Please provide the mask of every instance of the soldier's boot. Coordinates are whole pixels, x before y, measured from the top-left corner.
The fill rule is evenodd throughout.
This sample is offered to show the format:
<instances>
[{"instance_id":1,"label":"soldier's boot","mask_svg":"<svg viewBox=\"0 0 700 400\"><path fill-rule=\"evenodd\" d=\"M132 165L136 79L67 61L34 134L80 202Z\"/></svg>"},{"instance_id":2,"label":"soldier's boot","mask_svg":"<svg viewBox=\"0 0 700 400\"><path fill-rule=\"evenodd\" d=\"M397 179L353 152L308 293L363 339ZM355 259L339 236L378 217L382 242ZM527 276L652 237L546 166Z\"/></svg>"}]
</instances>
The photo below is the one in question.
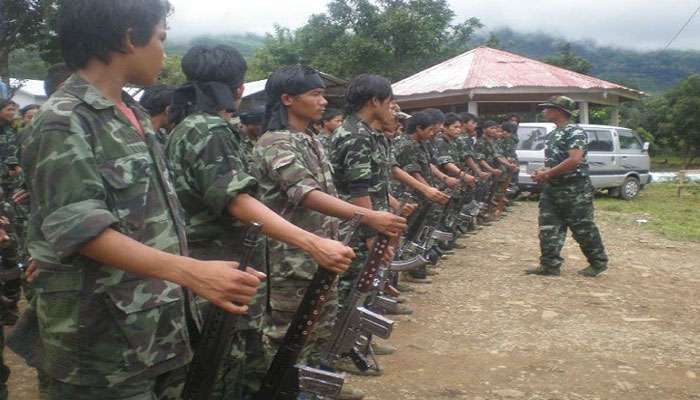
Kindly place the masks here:
<instances>
[{"instance_id":1,"label":"soldier's boot","mask_svg":"<svg viewBox=\"0 0 700 400\"><path fill-rule=\"evenodd\" d=\"M399 291L408 293L413 292L415 292L415 289L409 285L400 282L398 283L397 283L396 287Z\"/></svg>"},{"instance_id":2,"label":"soldier's boot","mask_svg":"<svg viewBox=\"0 0 700 400\"><path fill-rule=\"evenodd\" d=\"M414 313L413 309L409 306L405 304L396 304L396 306L391 310L384 312L385 315L411 315Z\"/></svg>"},{"instance_id":3,"label":"soldier's boot","mask_svg":"<svg viewBox=\"0 0 700 400\"><path fill-rule=\"evenodd\" d=\"M424 271L421 272L423 273L405 273L402 279L406 282L413 283L428 284L432 283L432 280L428 278ZM419 271L415 271L413 272L417 272Z\"/></svg>"},{"instance_id":4,"label":"soldier's boot","mask_svg":"<svg viewBox=\"0 0 700 400\"><path fill-rule=\"evenodd\" d=\"M541 265L535 268L526 270L526 274L530 275L551 276L560 276L560 267L550 267Z\"/></svg>"},{"instance_id":5,"label":"soldier's boot","mask_svg":"<svg viewBox=\"0 0 700 400\"><path fill-rule=\"evenodd\" d=\"M371 346L372 346L372 350L374 354L380 356L385 355L389 355L394 354L397 350L397 348L388 344L383 344L375 342L377 341L372 341Z\"/></svg>"},{"instance_id":6,"label":"soldier's boot","mask_svg":"<svg viewBox=\"0 0 700 400\"><path fill-rule=\"evenodd\" d=\"M344 357L334 363L334 369L340 371L349 373L353 375L370 377L371 376L379 376L383 375L383 370L379 368L370 368L365 371L363 371L357 367L357 365L348 357Z\"/></svg>"},{"instance_id":7,"label":"soldier's boot","mask_svg":"<svg viewBox=\"0 0 700 400\"><path fill-rule=\"evenodd\" d=\"M578 272L578 274L579 274L586 277L597 277L608 269L607 265L599 266L595 266L591 265L586 268Z\"/></svg>"},{"instance_id":8,"label":"soldier's boot","mask_svg":"<svg viewBox=\"0 0 700 400\"><path fill-rule=\"evenodd\" d=\"M364 393L358 389L353 388L346 386L348 385L343 385L343 386L337 400L364 400Z\"/></svg>"}]
</instances>

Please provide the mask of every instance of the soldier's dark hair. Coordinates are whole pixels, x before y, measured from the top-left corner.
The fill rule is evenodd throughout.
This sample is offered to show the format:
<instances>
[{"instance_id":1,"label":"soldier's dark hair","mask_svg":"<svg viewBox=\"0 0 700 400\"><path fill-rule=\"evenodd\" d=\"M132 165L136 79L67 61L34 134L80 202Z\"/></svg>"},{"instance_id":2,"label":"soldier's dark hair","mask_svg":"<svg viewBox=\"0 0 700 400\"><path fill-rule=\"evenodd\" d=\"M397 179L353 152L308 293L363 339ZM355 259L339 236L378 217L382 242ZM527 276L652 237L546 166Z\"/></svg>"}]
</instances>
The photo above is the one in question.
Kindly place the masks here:
<instances>
[{"instance_id":1,"label":"soldier's dark hair","mask_svg":"<svg viewBox=\"0 0 700 400\"><path fill-rule=\"evenodd\" d=\"M478 123L481 120L476 115L466 112L460 114L464 123L469 123L467 122L473 121Z\"/></svg>"},{"instance_id":2,"label":"soldier's dark hair","mask_svg":"<svg viewBox=\"0 0 700 400\"><path fill-rule=\"evenodd\" d=\"M37 104L31 104L24 107L19 110L21 116L23 117L27 114L26 113L32 110L36 110L41 108L41 106Z\"/></svg>"},{"instance_id":3,"label":"soldier's dark hair","mask_svg":"<svg viewBox=\"0 0 700 400\"><path fill-rule=\"evenodd\" d=\"M424 110L423 110L431 119L432 122L431 125L438 124L444 124L446 119L444 114L441 110L434 108L429 108Z\"/></svg>"},{"instance_id":4,"label":"soldier's dark hair","mask_svg":"<svg viewBox=\"0 0 700 400\"><path fill-rule=\"evenodd\" d=\"M432 116L428 113L424 111L416 113L406 122L406 132L409 134L413 134L419 129L424 129L429 127L434 124Z\"/></svg>"},{"instance_id":5,"label":"soldier's dark hair","mask_svg":"<svg viewBox=\"0 0 700 400\"><path fill-rule=\"evenodd\" d=\"M505 131L509 132L511 134L516 134L517 130L517 125L513 123L509 122L506 122L501 125L501 128Z\"/></svg>"},{"instance_id":6,"label":"soldier's dark hair","mask_svg":"<svg viewBox=\"0 0 700 400\"><path fill-rule=\"evenodd\" d=\"M294 96L303 94L316 89L325 88L325 84L318 71L310 67L298 64L282 67L272 73L268 79L265 87L266 97L265 126L268 131L274 131L287 129L288 120L286 108L281 101L282 95L286 94Z\"/></svg>"},{"instance_id":7,"label":"soldier's dark hair","mask_svg":"<svg viewBox=\"0 0 700 400\"><path fill-rule=\"evenodd\" d=\"M339 116L343 116L344 114L342 110L334 108L327 108L323 115L321 119L321 122L326 122L334 118Z\"/></svg>"},{"instance_id":8,"label":"soldier's dark hair","mask_svg":"<svg viewBox=\"0 0 700 400\"><path fill-rule=\"evenodd\" d=\"M521 123L521 117L517 114L513 113L506 115L505 121L507 122L514 118L518 120L517 121L518 124Z\"/></svg>"},{"instance_id":9,"label":"soldier's dark hair","mask_svg":"<svg viewBox=\"0 0 700 400\"><path fill-rule=\"evenodd\" d=\"M172 103L175 87L167 85L155 85L146 88L143 93L142 97L139 101L140 105L144 107L148 113L152 116L163 114Z\"/></svg>"},{"instance_id":10,"label":"soldier's dark hair","mask_svg":"<svg viewBox=\"0 0 700 400\"><path fill-rule=\"evenodd\" d=\"M490 120L486 120L488 121L484 121L481 125L481 128L484 130L495 126L499 126L499 124L494 121Z\"/></svg>"},{"instance_id":11,"label":"soldier's dark hair","mask_svg":"<svg viewBox=\"0 0 700 400\"><path fill-rule=\"evenodd\" d=\"M349 84L346 93L346 108L349 113L354 113L360 110L370 101L375 98L381 101L389 99L393 99L393 92L390 81L386 78L382 76L370 74L361 74L353 79Z\"/></svg>"},{"instance_id":12,"label":"soldier's dark hair","mask_svg":"<svg viewBox=\"0 0 700 400\"><path fill-rule=\"evenodd\" d=\"M463 122L463 121L460 115L456 113L447 113L445 116L445 126L450 126L458 122Z\"/></svg>"},{"instance_id":13,"label":"soldier's dark hair","mask_svg":"<svg viewBox=\"0 0 700 400\"><path fill-rule=\"evenodd\" d=\"M44 81L44 89L47 97L50 97L70 76L74 71L64 63L59 63L51 66L48 70L47 75Z\"/></svg>"},{"instance_id":14,"label":"soldier's dark hair","mask_svg":"<svg viewBox=\"0 0 700 400\"><path fill-rule=\"evenodd\" d=\"M244 82L245 76L247 69L247 64L245 60L238 50L232 46L226 45L209 46L205 45L196 45L189 50L181 60L182 70L188 80L202 82L220 82L228 84L233 88L239 88Z\"/></svg>"},{"instance_id":15,"label":"soldier's dark hair","mask_svg":"<svg viewBox=\"0 0 700 400\"><path fill-rule=\"evenodd\" d=\"M128 34L134 46L146 46L153 35L156 26L165 20L171 9L170 3L166 0L65 0L60 2L57 19L56 28L59 44L67 66L75 70L85 67L91 59L96 58L106 63L110 62L111 54L123 52L124 41Z\"/></svg>"},{"instance_id":16,"label":"soldier's dark hair","mask_svg":"<svg viewBox=\"0 0 700 400\"><path fill-rule=\"evenodd\" d=\"M265 108L258 106L246 112L240 114L241 123L247 125L263 125L264 121L265 113Z\"/></svg>"},{"instance_id":17,"label":"soldier's dark hair","mask_svg":"<svg viewBox=\"0 0 700 400\"><path fill-rule=\"evenodd\" d=\"M0 110L2 110L7 107L10 106L18 107L18 104L15 102L9 99L0 99Z\"/></svg>"}]
</instances>

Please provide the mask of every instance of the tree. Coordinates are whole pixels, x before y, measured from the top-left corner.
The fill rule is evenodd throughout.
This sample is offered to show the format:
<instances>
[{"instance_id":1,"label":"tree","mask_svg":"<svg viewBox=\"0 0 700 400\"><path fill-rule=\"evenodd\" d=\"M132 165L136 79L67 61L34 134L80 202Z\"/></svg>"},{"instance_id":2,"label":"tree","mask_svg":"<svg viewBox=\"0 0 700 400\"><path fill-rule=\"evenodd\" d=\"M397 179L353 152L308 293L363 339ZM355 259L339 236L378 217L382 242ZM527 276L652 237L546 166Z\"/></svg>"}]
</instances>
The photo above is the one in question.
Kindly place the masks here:
<instances>
[{"instance_id":1,"label":"tree","mask_svg":"<svg viewBox=\"0 0 700 400\"><path fill-rule=\"evenodd\" d=\"M265 46L256 53L251 70L260 77L268 74L280 66L297 62L308 64L333 75L349 78L361 73L378 73L393 79L402 78L459 53L467 49L473 32L482 26L478 19L470 18L454 24L455 14L445 0L333 0L328 4L326 13L312 15L306 25L294 31L277 27L274 33L267 36Z\"/></svg>"},{"instance_id":2,"label":"tree","mask_svg":"<svg viewBox=\"0 0 700 400\"><path fill-rule=\"evenodd\" d=\"M573 50L571 44L566 42L559 47L559 51L556 55L548 57L544 61L549 64L553 65L583 74L588 74L592 68L592 64L585 59L577 56Z\"/></svg>"},{"instance_id":3,"label":"tree","mask_svg":"<svg viewBox=\"0 0 700 400\"><path fill-rule=\"evenodd\" d=\"M484 44L486 46L490 48L497 49L502 49L502 45L500 40L496 34L492 32L491 32L488 39Z\"/></svg>"},{"instance_id":4,"label":"tree","mask_svg":"<svg viewBox=\"0 0 700 400\"><path fill-rule=\"evenodd\" d=\"M178 86L183 84L187 82L187 79L182 71L181 64L181 57L177 55L172 56L168 56L165 61L163 70L161 74L159 79L160 83L174 86Z\"/></svg>"},{"instance_id":5,"label":"tree","mask_svg":"<svg viewBox=\"0 0 700 400\"><path fill-rule=\"evenodd\" d=\"M666 117L667 127L675 138L684 156L686 169L696 158L700 157L700 111L700 75L692 75L668 92L665 96L668 103L668 113Z\"/></svg>"},{"instance_id":6,"label":"tree","mask_svg":"<svg viewBox=\"0 0 700 400\"><path fill-rule=\"evenodd\" d=\"M15 50L37 46L43 43L48 44L47 36L51 31L49 24L50 16L55 14L56 5L54 0L0 0L0 77L9 87L9 67L10 53Z\"/></svg>"}]
</instances>

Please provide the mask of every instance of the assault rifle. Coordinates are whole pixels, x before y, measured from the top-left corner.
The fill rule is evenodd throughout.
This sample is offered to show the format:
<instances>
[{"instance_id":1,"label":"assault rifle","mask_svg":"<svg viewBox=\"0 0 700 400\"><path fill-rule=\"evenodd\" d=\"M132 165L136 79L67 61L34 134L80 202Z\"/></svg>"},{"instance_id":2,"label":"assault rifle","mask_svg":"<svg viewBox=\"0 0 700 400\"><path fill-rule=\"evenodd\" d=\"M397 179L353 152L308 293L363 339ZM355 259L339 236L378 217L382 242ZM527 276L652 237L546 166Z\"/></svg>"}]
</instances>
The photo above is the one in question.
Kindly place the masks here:
<instances>
[{"instance_id":1,"label":"assault rifle","mask_svg":"<svg viewBox=\"0 0 700 400\"><path fill-rule=\"evenodd\" d=\"M189 367L183 391L184 400L206 400L210 398L216 382L223 358L228 354L233 336L232 333L239 317L211 304L210 304L205 315L204 324L199 340L196 345L193 359ZM245 272L254 256L258 237L262 229L262 225L254 223L245 232L243 243L243 254L238 269Z\"/></svg>"},{"instance_id":2,"label":"assault rifle","mask_svg":"<svg viewBox=\"0 0 700 400\"><path fill-rule=\"evenodd\" d=\"M322 398L335 398L339 394L344 382L345 376L305 366L296 366L298 359L310 334L321 315L321 311L333 289L337 274L320 267L315 274L311 283L307 289L291 323L264 379L260 390L256 395L256 400L296 400L299 392L313 393ZM364 215L356 214L350 222L349 232L343 243L348 245L359 226Z\"/></svg>"},{"instance_id":3,"label":"assault rifle","mask_svg":"<svg viewBox=\"0 0 700 400\"><path fill-rule=\"evenodd\" d=\"M0 214L8 220L10 223L2 227L8 235L16 248L18 262L16 268L6 269L0 269L0 282L7 282L20 279L27 266L29 257L23 240L24 236L22 219L26 221L27 217L25 211L20 207L11 199L7 200L3 194L3 199L0 203Z\"/></svg>"},{"instance_id":4,"label":"assault rifle","mask_svg":"<svg viewBox=\"0 0 700 400\"><path fill-rule=\"evenodd\" d=\"M384 259L390 246L391 238L380 233L375 239L371 250L361 272L354 282L346 304L344 304L336 324L333 335L327 345L322 352L322 366L331 370L336 361L342 357L349 357L361 371L367 371L370 367L370 363L358 347L358 340L369 334L385 339L389 338L393 330L394 322L364 307L365 301L375 287L377 278L384 263Z\"/></svg>"}]
</instances>

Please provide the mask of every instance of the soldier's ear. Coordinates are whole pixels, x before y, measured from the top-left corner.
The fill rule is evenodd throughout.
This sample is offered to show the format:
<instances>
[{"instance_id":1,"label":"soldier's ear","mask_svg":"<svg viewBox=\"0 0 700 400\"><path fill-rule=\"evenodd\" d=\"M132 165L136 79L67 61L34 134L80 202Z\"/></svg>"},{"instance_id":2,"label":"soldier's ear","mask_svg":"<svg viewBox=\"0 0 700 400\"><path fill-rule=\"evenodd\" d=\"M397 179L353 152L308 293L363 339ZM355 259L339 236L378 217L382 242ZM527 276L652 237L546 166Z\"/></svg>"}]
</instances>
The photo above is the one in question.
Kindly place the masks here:
<instances>
[{"instance_id":1,"label":"soldier's ear","mask_svg":"<svg viewBox=\"0 0 700 400\"><path fill-rule=\"evenodd\" d=\"M282 104L286 107L290 107L294 102L294 98L296 97L285 93L280 97Z\"/></svg>"}]
</instances>

